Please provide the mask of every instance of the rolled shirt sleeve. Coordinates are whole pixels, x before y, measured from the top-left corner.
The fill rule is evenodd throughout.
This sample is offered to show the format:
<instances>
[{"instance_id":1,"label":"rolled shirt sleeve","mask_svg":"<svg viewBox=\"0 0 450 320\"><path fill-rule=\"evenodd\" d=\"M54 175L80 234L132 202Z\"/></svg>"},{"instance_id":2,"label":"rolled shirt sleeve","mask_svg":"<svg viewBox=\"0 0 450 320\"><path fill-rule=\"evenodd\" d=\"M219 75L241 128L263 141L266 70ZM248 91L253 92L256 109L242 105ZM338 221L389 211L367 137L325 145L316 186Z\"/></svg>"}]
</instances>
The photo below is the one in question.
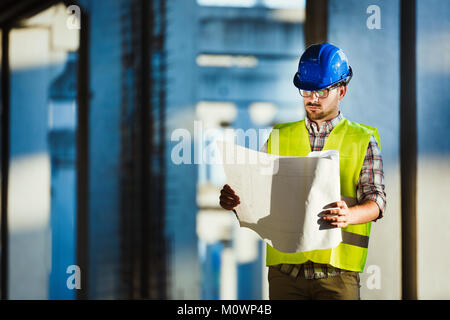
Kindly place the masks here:
<instances>
[{"instance_id":1,"label":"rolled shirt sleeve","mask_svg":"<svg viewBox=\"0 0 450 320\"><path fill-rule=\"evenodd\" d=\"M382 159L381 153L376 140L373 135L371 137L366 154L357 185L357 198L359 203L363 203L364 201L371 200L377 204L380 210L379 215L374 221L382 218L385 210L386 202L386 196L384 182L383 160Z\"/></svg>"}]
</instances>

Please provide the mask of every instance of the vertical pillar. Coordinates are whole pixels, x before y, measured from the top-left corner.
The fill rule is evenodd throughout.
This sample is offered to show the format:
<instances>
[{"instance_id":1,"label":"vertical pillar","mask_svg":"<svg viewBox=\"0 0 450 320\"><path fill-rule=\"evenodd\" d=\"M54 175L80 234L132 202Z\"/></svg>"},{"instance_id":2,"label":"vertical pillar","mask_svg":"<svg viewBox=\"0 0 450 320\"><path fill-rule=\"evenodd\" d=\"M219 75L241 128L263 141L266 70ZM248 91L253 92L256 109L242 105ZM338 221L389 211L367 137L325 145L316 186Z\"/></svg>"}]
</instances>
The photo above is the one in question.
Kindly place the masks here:
<instances>
[{"instance_id":1,"label":"vertical pillar","mask_svg":"<svg viewBox=\"0 0 450 320\"><path fill-rule=\"evenodd\" d=\"M77 117L76 144L76 170L77 174L76 181L76 197L77 201L76 226L76 260L81 272L81 289L77 290L77 299L89 299L88 274L89 253L88 249L89 241L88 237L89 233L88 214L88 166L89 160L88 156L89 148L89 99L89 47L89 17L83 8L81 21L79 53L78 61L77 90L77 102L78 108Z\"/></svg>"},{"instance_id":2,"label":"vertical pillar","mask_svg":"<svg viewBox=\"0 0 450 320\"><path fill-rule=\"evenodd\" d=\"M153 187L150 176L151 152L153 148L153 117L150 111L150 97L149 90L151 89L150 76L150 48L149 43L150 31L150 27L153 27L153 17L150 13L148 0L141 0L139 4L140 8L140 40L140 66L137 77L140 85L139 92L140 100L137 104L137 110L139 115L141 132L140 143L140 150L141 156L139 160L140 171L142 175L139 186L141 194L141 243L141 255L140 294L141 298L146 299L151 298L150 291L150 278L156 276L148 274L153 273L150 267L156 262L148 260L155 257L151 255L150 249L151 235L152 230L151 226L150 215L163 214L150 210L150 200L148 196L153 194Z\"/></svg>"},{"instance_id":3,"label":"vertical pillar","mask_svg":"<svg viewBox=\"0 0 450 320\"><path fill-rule=\"evenodd\" d=\"M305 47L309 46L316 43L327 42L328 22L328 0L306 0L306 17L304 27Z\"/></svg>"},{"instance_id":4,"label":"vertical pillar","mask_svg":"<svg viewBox=\"0 0 450 320\"><path fill-rule=\"evenodd\" d=\"M10 106L10 99L9 50L9 29L4 27L1 37L1 48L2 52L1 69L1 125L1 274L1 299L4 300L8 299L8 259L9 253L8 230L8 215L7 211L8 205L8 185L9 163L9 143L10 139L9 132Z\"/></svg>"},{"instance_id":5,"label":"vertical pillar","mask_svg":"<svg viewBox=\"0 0 450 320\"><path fill-rule=\"evenodd\" d=\"M402 299L417 299L417 232L416 191L417 187L416 183L417 177L417 114L416 87L416 0L401 0L400 61L400 151L401 177L401 194L402 260Z\"/></svg>"}]
</instances>

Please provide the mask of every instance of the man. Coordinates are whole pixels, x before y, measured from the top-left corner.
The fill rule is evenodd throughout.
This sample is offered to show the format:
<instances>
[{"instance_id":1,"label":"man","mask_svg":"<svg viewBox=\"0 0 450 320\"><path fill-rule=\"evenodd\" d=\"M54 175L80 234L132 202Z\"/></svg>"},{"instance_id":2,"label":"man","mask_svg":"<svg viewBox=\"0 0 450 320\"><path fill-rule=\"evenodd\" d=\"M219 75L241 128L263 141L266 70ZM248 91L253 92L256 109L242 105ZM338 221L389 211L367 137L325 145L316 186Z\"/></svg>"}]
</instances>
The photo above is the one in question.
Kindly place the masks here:
<instances>
[{"instance_id":1,"label":"man","mask_svg":"<svg viewBox=\"0 0 450 320\"><path fill-rule=\"evenodd\" d=\"M294 77L294 83L304 100L304 106L307 116L304 120L276 125L273 130L278 130L278 139L273 139L272 132L262 151L287 156L306 156L310 151L338 150L340 155L340 179L342 200L325 206L320 218L334 227L342 228L343 241L336 248L296 253L283 253L267 244L267 259L266 264L269 268L269 299L359 299L360 278L358 273L363 272L366 260L371 223L382 217L386 202L383 180L384 176L377 129L352 122L344 118L339 108L340 102L346 95L348 84L352 76L352 70L343 51L327 42L308 47L300 59L297 72ZM220 204L225 210L232 210L240 204L240 199L228 184L221 189Z\"/></svg>"}]
</instances>

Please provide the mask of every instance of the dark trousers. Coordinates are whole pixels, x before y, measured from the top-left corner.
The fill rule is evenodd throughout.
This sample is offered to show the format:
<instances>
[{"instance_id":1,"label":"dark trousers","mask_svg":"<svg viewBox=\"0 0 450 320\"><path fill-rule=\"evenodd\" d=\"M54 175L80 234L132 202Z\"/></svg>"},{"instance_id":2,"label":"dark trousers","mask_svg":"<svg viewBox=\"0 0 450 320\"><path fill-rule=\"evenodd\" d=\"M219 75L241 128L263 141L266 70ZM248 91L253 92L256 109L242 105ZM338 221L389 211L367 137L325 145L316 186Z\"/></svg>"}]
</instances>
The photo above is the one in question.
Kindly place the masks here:
<instances>
[{"instance_id":1,"label":"dark trousers","mask_svg":"<svg viewBox=\"0 0 450 320\"><path fill-rule=\"evenodd\" d=\"M283 273L276 267L270 266L268 275L269 285L269 299L272 300L356 300L360 299L360 280L358 272L345 272L339 275L327 278L319 279L305 279L303 269L295 278L288 274Z\"/></svg>"}]
</instances>

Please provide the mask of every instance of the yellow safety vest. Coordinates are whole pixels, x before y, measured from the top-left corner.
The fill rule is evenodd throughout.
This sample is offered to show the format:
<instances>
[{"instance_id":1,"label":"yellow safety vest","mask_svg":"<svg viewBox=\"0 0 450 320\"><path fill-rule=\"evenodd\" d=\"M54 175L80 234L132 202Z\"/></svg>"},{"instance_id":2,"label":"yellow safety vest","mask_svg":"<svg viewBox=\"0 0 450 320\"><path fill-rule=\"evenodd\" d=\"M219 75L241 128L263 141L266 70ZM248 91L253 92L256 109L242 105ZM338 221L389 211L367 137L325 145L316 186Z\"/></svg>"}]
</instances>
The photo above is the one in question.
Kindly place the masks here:
<instances>
[{"instance_id":1,"label":"yellow safety vest","mask_svg":"<svg viewBox=\"0 0 450 320\"><path fill-rule=\"evenodd\" d=\"M341 194L349 207L357 203L356 194L356 188L360 173L371 135L375 137L380 147L380 141L377 129L366 125L358 124L343 118L332 130L324 145L323 150L338 150L340 162L340 180ZM277 250L267 244L267 254L266 265L289 264L300 264L310 260L317 263L328 264L341 269L363 272L367 257L369 236L370 236L371 222L362 224L350 225L342 229L343 240L336 248L295 253L284 253ZM278 124L274 126L268 141L268 153L286 156L307 156L311 151L309 136L304 120L295 122Z\"/></svg>"}]
</instances>

